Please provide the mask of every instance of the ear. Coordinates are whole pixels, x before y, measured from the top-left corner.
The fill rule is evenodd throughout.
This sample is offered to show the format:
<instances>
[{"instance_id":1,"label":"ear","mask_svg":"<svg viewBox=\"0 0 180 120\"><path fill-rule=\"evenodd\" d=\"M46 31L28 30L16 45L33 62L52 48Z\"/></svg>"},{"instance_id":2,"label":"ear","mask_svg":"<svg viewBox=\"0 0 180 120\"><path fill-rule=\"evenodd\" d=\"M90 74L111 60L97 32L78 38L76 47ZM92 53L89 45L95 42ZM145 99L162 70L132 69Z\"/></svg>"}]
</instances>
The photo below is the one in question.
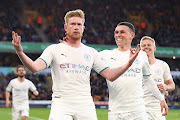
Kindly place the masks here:
<instances>
[{"instance_id":1,"label":"ear","mask_svg":"<svg viewBox=\"0 0 180 120\"><path fill-rule=\"evenodd\" d=\"M65 23L64 26L65 31L67 31L67 25Z\"/></svg>"},{"instance_id":2,"label":"ear","mask_svg":"<svg viewBox=\"0 0 180 120\"><path fill-rule=\"evenodd\" d=\"M132 39L135 37L135 33L133 32L131 33Z\"/></svg>"},{"instance_id":3,"label":"ear","mask_svg":"<svg viewBox=\"0 0 180 120\"><path fill-rule=\"evenodd\" d=\"M85 30L85 26L83 26L83 32Z\"/></svg>"},{"instance_id":4,"label":"ear","mask_svg":"<svg viewBox=\"0 0 180 120\"><path fill-rule=\"evenodd\" d=\"M154 48L154 51L156 51L156 45Z\"/></svg>"}]
</instances>

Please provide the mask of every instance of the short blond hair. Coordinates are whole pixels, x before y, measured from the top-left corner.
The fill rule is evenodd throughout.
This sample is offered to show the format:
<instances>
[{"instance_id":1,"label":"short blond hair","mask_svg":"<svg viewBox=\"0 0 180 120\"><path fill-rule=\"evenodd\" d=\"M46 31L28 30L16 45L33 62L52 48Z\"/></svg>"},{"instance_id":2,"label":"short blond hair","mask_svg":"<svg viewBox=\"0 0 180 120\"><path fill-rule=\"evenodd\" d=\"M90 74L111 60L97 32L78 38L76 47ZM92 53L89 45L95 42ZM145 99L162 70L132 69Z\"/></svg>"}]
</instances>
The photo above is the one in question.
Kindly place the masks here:
<instances>
[{"instance_id":1,"label":"short blond hair","mask_svg":"<svg viewBox=\"0 0 180 120\"><path fill-rule=\"evenodd\" d=\"M66 26L68 23L69 18L74 17L79 17L83 19L83 25L85 22L85 15L83 11L79 9L75 10L73 10L66 13L66 14L64 18Z\"/></svg>"},{"instance_id":2,"label":"short blond hair","mask_svg":"<svg viewBox=\"0 0 180 120\"><path fill-rule=\"evenodd\" d=\"M146 39L151 40L153 42L154 46L156 45L155 42L156 41L152 38L148 36L145 36L141 38L140 43L141 48L142 46L142 42Z\"/></svg>"}]
</instances>

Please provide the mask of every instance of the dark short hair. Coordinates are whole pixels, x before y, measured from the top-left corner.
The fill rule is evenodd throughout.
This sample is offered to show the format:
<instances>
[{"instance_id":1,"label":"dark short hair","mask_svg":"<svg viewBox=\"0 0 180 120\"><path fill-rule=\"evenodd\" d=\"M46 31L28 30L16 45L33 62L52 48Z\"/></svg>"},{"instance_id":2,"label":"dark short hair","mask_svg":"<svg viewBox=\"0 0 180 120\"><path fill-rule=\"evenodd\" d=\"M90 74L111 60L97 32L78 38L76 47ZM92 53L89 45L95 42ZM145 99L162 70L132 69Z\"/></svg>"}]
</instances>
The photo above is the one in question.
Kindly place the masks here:
<instances>
[{"instance_id":1,"label":"dark short hair","mask_svg":"<svg viewBox=\"0 0 180 120\"><path fill-rule=\"evenodd\" d=\"M26 68L22 65L18 65L17 68L17 72L19 68L24 68L24 69Z\"/></svg>"},{"instance_id":2,"label":"dark short hair","mask_svg":"<svg viewBox=\"0 0 180 120\"><path fill-rule=\"evenodd\" d=\"M127 22L121 22L116 26L123 25L124 25L130 28L132 31L133 32L135 33L135 29L133 25L131 23Z\"/></svg>"}]
</instances>

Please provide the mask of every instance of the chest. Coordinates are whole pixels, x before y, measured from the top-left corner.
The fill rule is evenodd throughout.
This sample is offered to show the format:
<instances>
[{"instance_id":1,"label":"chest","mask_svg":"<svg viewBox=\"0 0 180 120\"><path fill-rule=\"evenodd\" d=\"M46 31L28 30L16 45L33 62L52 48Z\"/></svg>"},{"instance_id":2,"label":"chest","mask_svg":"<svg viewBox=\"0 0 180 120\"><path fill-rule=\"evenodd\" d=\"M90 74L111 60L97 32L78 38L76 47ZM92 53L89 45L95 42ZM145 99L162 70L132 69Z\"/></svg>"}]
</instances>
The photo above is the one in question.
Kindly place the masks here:
<instances>
[{"instance_id":1,"label":"chest","mask_svg":"<svg viewBox=\"0 0 180 120\"><path fill-rule=\"evenodd\" d=\"M163 68L159 65L154 65L150 67L151 69L151 73L153 78L155 82L160 83L164 83L164 72Z\"/></svg>"},{"instance_id":2,"label":"chest","mask_svg":"<svg viewBox=\"0 0 180 120\"><path fill-rule=\"evenodd\" d=\"M16 92L28 91L29 87L29 85L25 83L24 83L16 82L18 83L14 83L12 86L12 89Z\"/></svg>"}]
</instances>

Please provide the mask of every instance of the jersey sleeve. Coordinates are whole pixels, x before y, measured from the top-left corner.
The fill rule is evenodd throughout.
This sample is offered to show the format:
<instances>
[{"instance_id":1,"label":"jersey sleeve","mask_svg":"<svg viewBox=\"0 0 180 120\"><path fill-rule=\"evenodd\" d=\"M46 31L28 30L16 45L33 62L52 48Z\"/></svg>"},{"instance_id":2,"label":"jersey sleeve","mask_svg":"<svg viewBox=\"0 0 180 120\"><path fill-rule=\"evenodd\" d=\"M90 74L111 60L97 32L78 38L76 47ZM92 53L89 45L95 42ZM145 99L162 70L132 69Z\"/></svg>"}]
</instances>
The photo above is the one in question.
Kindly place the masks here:
<instances>
[{"instance_id":1,"label":"jersey sleeve","mask_svg":"<svg viewBox=\"0 0 180 120\"><path fill-rule=\"evenodd\" d=\"M29 82L29 88L32 92L36 91L36 88L34 84L30 81Z\"/></svg>"},{"instance_id":2,"label":"jersey sleeve","mask_svg":"<svg viewBox=\"0 0 180 120\"><path fill-rule=\"evenodd\" d=\"M165 62L163 62L164 64L164 72L163 76L165 81L166 81L172 78L172 74L171 76L169 65Z\"/></svg>"},{"instance_id":3,"label":"jersey sleeve","mask_svg":"<svg viewBox=\"0 0 180 120\"><path fill-rule=\"evenodd\" d=\"M11 92L12 90L12 82L11 80L6 88L6 91Z\"/></svg>"},{"instance_id":4,"label":"jersey sleeve","mask_svg":"<svg viewBox=\"0 0 180 120\"><path fill-rule=\"evenodd\" d=\"M108 66L103 59L99 53L95 50L94 51L94 59L93 68L96 72L100 74L102 71L110 67L108 67Z\"/></svg>"},{"instance_id":5,"label":"jersey sleeve","mask_svg":"<svg viewBox=\"0 0 180 120\"><path fill-rule=\"evenodd\" d=\"M42 59L45 63L47 68L51 65L53 58L53 51L52 53L54 45L51 45L47 47L43 52L39 58L40 59Z\"/></svg>"}]
</instances>

